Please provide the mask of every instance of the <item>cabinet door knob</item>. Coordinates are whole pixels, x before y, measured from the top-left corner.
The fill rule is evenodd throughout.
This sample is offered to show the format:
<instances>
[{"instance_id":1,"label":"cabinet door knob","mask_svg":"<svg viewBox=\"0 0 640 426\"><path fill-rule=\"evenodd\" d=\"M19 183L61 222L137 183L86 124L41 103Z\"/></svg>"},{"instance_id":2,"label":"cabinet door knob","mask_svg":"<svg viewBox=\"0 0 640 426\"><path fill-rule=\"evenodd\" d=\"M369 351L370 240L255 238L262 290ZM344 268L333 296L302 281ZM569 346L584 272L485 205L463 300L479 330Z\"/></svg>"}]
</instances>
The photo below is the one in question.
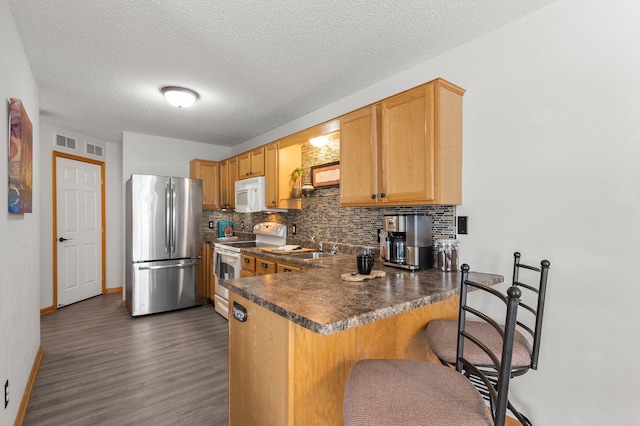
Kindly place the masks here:
<instances>
[{"instance_id":1,"label":"cabinet door knob","mask_svg":"<svg viewBox=\"0 0 640 426\"><path fill-rule=\"evenodd\" d=\"M376 194L372 194L371 197L371 199L376 199L377 198Z\"/></svg>"},{"instance_id":2,"label":"cabinet door knob","mask_svg":"<svg viewBox=\"0 0 640 426\"><path fill-rule=\"evenodd\" d=\"M380 196L381 198L385 198L386 194L385 193L381 193Z\"/></svg>"}]
</instances>

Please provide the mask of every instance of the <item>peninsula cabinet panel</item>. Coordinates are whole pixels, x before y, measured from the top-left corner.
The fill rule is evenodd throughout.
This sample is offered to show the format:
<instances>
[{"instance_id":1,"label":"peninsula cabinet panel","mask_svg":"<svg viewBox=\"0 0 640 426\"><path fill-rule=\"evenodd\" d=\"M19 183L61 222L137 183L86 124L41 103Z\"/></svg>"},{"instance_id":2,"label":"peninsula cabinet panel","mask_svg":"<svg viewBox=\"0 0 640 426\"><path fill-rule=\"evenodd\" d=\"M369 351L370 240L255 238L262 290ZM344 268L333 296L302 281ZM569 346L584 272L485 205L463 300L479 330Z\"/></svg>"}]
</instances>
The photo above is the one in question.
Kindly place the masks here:
<instances>
[{"instance_id":1,"label":"peninsula cabinet panel","mask_svg":"<svg viewBox=\"0 0 640 426\"><path fill-rule=\"evenodd\" d=\"M317 334L274 313L230 291L229 296L230 307L235 300L247 310L247 321L241 322L229 316L229 395L230 401L229 424L233 426L250 424L271 425L342 425L343 395L350 368L359 360L373 358L390 358L413 359L439 363L436 356L431 352L424 336L425 325L432 319L457 319L459 298L455 297L330 335Z\"/></svg>"},{"instance_id":2,"label":"peninsula cabinet panel","mask_svg":"<svg viewBox=\"0 0 640 426\"><path fill-rule=\"evenodd\" d=\"M203 180L203 210L214 210L220 208L220 188L219 183L220 175L218 162L198 159L195 159L189 162L190 170L190 178L199 179Z\"/></svg>"},{"instance_id":3,"label":"peninsula cabinet panel","mask_svg":"<svg viewBox=\"0 0 640 426\"><path fill-rule=\"evenodd\" d=\"M368 206L437 204L460 204L462 191L461 179L462 151L462 97L464 90L440 78L429 83L388 98L373 105L343 116L341 120L341 205Z\"/></svg>"},{"instance_id":4,"label":"peninsula cabinet panel","mask_svg":"<svg viewBox=\"0 0 640 426\"><path fill-rule=\"evenodd\" d=\"M288 345L289 321L231 292L229 292L229 375L229 425L235 426L256 425L275 426L294 425L286 419L292 417L288 414L287 383L289 358L288 353ZM247 322L240 322L232 317L231 310L235 300L247 310Z\"/></svg>"}]
</instances>

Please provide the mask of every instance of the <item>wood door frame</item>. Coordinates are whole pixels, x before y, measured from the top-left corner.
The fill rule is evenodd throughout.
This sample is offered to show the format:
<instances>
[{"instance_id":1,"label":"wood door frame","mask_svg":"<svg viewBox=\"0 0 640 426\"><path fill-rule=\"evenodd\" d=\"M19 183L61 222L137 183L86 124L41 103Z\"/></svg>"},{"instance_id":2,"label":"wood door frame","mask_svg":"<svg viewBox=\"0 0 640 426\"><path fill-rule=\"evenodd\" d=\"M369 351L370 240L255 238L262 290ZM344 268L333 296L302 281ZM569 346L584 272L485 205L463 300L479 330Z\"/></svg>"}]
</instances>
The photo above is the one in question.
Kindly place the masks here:
<instances>
[{"instance_id":1,"label":"wood door frame","mask_svg":"<svg viewBox=\"0 0 640 426\"><path fill-rule=\"evenodd\" d=\"M105 164L104 162L61 152L52 151L52 198L53 254L53 307L42 309L40 314L51 312L58 309L57 278L57 186L57 158L64 158L85 163L97 165L100 167L101 179L100 185L101 199L101 241L102 253L101 257L102 279L102 294L106 294L106 243L105 238L106 232L105 197Z\"/></svg>"}]
</instances>

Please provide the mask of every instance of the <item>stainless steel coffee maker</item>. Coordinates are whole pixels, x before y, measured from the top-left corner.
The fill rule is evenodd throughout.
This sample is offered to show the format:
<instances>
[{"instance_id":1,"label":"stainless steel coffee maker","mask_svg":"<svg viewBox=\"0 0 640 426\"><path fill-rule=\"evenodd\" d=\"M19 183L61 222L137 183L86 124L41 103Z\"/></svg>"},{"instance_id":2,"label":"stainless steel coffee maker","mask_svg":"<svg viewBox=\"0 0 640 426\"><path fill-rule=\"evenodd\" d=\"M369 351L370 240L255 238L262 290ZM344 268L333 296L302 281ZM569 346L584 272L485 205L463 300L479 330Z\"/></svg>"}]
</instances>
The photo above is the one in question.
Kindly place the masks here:
<instances>
[{"instance_id":1,"label":"stainless steel coffee maker","mask_svg":"<svg viewBox=\"0 0 640 426\"><path fill-rule=\"evenodd\" d=\"M384 220L383 235L386 234L384 244L381 253L384 265L402 268L412 270L433 268L432 236L432 217L428 215L384 215Z\"/></svg>"}]
</instances>

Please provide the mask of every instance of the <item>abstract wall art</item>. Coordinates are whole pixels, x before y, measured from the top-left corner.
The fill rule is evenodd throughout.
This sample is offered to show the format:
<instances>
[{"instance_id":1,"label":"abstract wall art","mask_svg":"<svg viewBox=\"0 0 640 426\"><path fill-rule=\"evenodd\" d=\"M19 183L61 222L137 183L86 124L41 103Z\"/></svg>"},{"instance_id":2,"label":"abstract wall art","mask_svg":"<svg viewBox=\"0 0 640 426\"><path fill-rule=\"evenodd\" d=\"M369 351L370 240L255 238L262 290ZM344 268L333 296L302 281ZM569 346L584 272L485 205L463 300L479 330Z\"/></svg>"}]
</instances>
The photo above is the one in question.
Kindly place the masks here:
<instances>
[{"instance_id":1,"label":"abstract wall art","mask_svg":"<svg viewBox=\"0 0 640 426\"><path fill-rule=\"evenodd\" d=\"M32 212L33 167L32 162L33 153L32 136L32 124L28 117L20 99L11 98L10 103L9 126L9 179L8 212L20 214Z\"/></svg>"}]
</instances>

